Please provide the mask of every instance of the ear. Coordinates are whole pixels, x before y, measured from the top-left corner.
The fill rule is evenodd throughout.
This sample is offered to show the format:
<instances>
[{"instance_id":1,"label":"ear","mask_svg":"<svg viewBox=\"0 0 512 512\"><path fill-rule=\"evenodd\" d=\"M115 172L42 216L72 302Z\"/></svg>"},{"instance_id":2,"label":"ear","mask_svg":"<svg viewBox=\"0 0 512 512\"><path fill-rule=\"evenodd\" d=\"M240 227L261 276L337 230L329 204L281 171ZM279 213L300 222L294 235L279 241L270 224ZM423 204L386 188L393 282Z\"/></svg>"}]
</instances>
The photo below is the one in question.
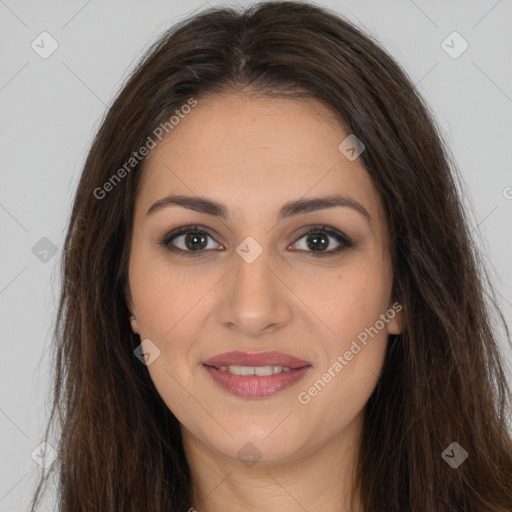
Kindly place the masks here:
<instances>
[{"instance_id":1,"label":"ear","mask_svg":"<svg viewBox=\"0 0 512 512\"><path fill-rule=\"evenodd\" d=\"M132 330L135 334L139 334L139 329L138 324L134 310L133 303L130 286L127 280L124 287L124 294L127 306L130 312L130 321Z\"/></svg>"},{"instance_id":2,"label":"ear","mask_svg":"<svg viewBox=\"0 0 512 512\"><path fill-rule=\"evenodd\" d=\"M385 315L391 320L389 320L387 329L389 334L399 334L402 332L404 325L404 316L403 307L399 302L395 302L390 305Z\"/></svg>"}]
</instances>

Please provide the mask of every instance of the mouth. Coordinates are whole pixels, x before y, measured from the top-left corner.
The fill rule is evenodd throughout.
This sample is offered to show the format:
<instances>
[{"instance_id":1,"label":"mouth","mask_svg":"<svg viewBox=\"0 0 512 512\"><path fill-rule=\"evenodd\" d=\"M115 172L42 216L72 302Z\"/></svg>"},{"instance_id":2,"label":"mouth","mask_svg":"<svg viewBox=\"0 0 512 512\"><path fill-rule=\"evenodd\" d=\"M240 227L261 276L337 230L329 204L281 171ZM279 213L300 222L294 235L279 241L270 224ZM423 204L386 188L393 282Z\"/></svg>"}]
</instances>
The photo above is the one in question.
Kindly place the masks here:
<instances>
[{"instance_id":1,"label":"mouth","mask_svg":"<svg viewBox=\"0 0 512 512\"><path fill-rule=\"evenodd\" d=\"M312 367L311 363L286 354L275 352L254 353L236 352L231 352L218 355L204 362L203 366L214 381L218 385L224 390L236 396L247 398L263 398L273 395L290 387L299 382Z\"/></svg>"}]
</instances>

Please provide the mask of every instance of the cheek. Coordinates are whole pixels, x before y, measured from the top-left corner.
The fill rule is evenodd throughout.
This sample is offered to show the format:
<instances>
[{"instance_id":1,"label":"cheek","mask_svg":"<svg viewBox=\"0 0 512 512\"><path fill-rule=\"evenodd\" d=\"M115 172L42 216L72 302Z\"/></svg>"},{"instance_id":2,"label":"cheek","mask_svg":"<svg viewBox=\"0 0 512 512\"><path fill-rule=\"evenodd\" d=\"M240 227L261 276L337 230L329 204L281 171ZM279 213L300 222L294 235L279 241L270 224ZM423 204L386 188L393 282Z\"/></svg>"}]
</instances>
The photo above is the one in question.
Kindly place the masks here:
<instances>
[{"instance_id":1,"label":"cheek","mask_svg":"<svg viewBox=\"0 0 512 512\"><path fill-rule=\"evenodd\" d=\"M297 290L305 300L310 309L316 313L326 328L324 332L324 339L329 340L328 346L341 350L367 328L371 327L388 308L392 284L392 272L387 262L375 257L358 257L353 259L345 266L337 270L327 279L309 280L303 284L304 290Z\"/></svg>"},{"instance_id":2,"label":"cheek","mask_svg":"<svg viewBox=\"0 0 512 512\"><path fill-rule=\"evenodd\" d=\"M212 308L212 295L219 277L204 266L205 271L173 267L166 256L156 255L148 250L141 249L133 252L130 263L130 283L133 301L137 316L140 340L150 339L159 355L148 367L149 373L159 393L173 412L190 404L190 397L185 390L192 388L196 367L191 367L194 342L201 338L201 332Z\"/></svg>"},{"instance_id":3,"label":"cheek","mask_svg":"<svg viewBox=\"0 0 512 512\"><path fill-rule=\"evenodd\" d=\"M173 268L165 254L156 256L148 250L140 249L132 253L130 261L130 284L134 306L137 314L141 336L163 340L179 329L180 325L188 322L189 315L196 307L202 296L211 288L214 281L212 276L205 275L199 277L198 273L194 273L177 268Z\"/></svg>"},{"instance_id":4,"label":"cheek","mask_svg":"<svg viewBox=\"0 0 512 512\"><path fill-rule=\"evenodd\" d=\"M325 357L317 367L315 373L305 380L298 392L297 401L300 407L305 431L321 432L327 437L343 430L359 416L376 386L384 361L388 338L387 328L377 323L382 310L376 307L371 312L369 308L357 308L354 304L349 311L343 311L336 326L338 335L334 341L331 337L324 339Z\"/></svg>"},{"instance_id":5,"label":"cheek","mask_svg":"<svg viewBox=\"0 0 512 512\"><path fill-rule=\"evenodd\" d=\"M198 315L204 314L200 299L211 286L207 280L192 280L188 274L173 270L167 261L141 249L132 253L130 261L129 277L134 307L137 313L140 340L152 340L151 349L159 353L146 368L159 395L181 422L186 421L189 415L192 401L187 390L193 387L193 376L190 372L187 359L193 339L197 337L195 330L199 328Z\"/></svg>"},{"instance_id":6,"label":"cheek","mask_svg":"<svg viewBox=\"0 0 512 512\"><path fill-rule=\"evenodd\" d=\"M361 259L358 263L350 266L350 270L337 272L330 285L322 290L316 289L310 293L311 307L330 329L325 329L322 338L323 353L321 362L313 375L305 381L300 391L303 393L298 400L308 413L305 417L305 422L315 422L319 416L333 425L334 429L346 424L361 411L376 385L384 360L388 338L387 323L394 315L389 310L389 298L392 284L391 271L386 263Z\"/></svg>"}]
</instances>

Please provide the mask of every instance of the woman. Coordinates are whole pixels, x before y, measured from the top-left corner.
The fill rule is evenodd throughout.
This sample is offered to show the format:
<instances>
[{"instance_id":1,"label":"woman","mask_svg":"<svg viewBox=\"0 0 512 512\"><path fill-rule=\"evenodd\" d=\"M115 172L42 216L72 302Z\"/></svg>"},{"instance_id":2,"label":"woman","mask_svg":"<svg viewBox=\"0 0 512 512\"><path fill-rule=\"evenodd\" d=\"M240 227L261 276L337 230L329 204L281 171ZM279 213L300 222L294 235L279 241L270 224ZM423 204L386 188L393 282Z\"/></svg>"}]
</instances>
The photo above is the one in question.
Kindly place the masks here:
<instances>
[{"instance_id":1,"label":"woman","mask_svg":"<svg viewBox=\"0 0 512 512\"><path fill-rule=\"evenodd\" d=\"M51 423L58 408L62 433L58 450L60 511L292 510L411 511L512 511L512 445L507 426L510 396L486 299L498 311L470 236L446 150L429 111L402 69L369 37L332 12L310 4L273 2L258 4L241 13L233 9L210 9L170 29L148 52L114 101L89 152L75 198L63 256L64 280L56 330L55 389Z\"/></svg>"}]
</instances>

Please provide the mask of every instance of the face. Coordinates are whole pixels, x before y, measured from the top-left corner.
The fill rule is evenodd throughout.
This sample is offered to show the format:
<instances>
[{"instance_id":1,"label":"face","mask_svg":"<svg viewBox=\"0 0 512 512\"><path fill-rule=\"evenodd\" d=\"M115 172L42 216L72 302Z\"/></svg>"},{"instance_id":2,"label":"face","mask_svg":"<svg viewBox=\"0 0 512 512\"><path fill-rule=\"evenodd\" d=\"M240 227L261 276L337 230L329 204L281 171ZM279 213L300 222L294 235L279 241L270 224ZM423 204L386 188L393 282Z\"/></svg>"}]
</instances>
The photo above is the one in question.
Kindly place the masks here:
<instances>
[{"instance_id":1,"label":"face","mask_svg":"<svg viewBox=\"0 0 512 512\"><path fill-rule=\"evenodd\" d=\"M377 193L359 158L349 159L338 147L348 135L330 111L315 101L248 98L234 95L202 100L149 155L136 199L129 269L128 305L136 318L131 324L149 354L147 369L161 397L180 422L188 442L198 444L228 458L239 459L248 442L257 447L262 462L292 461L340 438L362 418L362 410L374 388L383 363L388 333L399 333L401 317L390 296L393 280L384 212ZM163 200L171 195L216 203ZM227 352L242 352L237 355L211 359ZM311 201L338 196L335 202ZM253 372L262 375L233 375Z\"/></svg>"}]
</instances>

